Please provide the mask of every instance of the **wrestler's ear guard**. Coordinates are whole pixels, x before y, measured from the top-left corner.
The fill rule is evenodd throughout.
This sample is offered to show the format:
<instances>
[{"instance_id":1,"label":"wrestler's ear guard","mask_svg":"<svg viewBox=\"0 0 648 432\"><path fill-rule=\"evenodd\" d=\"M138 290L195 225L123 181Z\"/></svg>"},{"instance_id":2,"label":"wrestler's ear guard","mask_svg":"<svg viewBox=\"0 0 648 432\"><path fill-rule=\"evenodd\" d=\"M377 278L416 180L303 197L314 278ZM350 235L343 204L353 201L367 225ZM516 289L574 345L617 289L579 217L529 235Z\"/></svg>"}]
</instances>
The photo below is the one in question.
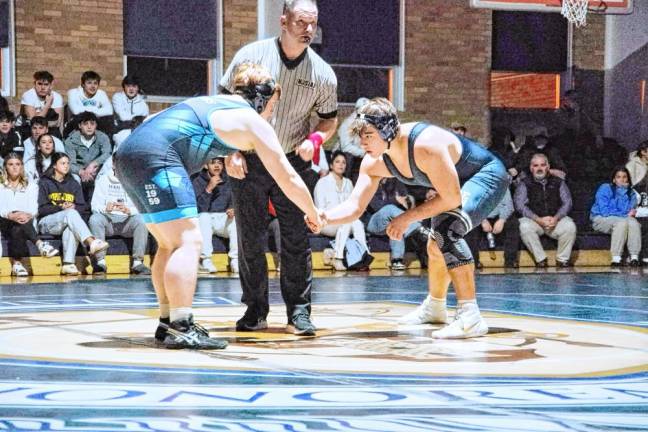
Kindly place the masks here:
<instances>
[{"instance_id":1,"label":"wrestler's ear guard","mask_svg":"<svg viewBox=\"0 0 648 432\"><path fill-rule=\"evenodd\" d=\"M261 114L274 94L276 87L274 80L272 80L265 83L248 86L242 86L236 87L235 91L243 97L257 113Z\"/></svg>"},{"instance_id":2,"label":"wrestler's ear guard","mask_svg":"<svg viewBox=\"0 0 648 432\"><path fill-rule=\"evenodd\" d=\"M395 138L399 127L399 122L397 116L393 114L391 114L384 116L377 116L365 114L358 114L357 117L362 120L365 120L376 128L381 138L389 143Z\"/></svg>"}]
</instances>

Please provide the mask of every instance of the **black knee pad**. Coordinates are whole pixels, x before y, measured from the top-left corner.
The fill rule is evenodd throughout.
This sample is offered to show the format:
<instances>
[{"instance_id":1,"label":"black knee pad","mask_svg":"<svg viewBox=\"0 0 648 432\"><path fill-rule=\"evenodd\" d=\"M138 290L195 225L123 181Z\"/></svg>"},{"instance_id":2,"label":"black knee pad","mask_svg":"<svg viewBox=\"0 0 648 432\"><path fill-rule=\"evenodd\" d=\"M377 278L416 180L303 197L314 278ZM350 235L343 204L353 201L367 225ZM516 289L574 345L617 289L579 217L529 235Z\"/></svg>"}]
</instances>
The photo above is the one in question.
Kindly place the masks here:
<instances>
[{"instance_id":1,"label":"black knee pad","mask_svg":"<svg viewBox=\"0 0 648 432\"><path fill-rule=\"evenodd\" d=\"M464 265L472 264L474 260L470 249L463 237L469 232L472 227L470 220L459 212L452 212L450 213L445 213L435 218L435 224L433 236L443 255L446 264L449 269Z\"/></svg>"}]
</instances>

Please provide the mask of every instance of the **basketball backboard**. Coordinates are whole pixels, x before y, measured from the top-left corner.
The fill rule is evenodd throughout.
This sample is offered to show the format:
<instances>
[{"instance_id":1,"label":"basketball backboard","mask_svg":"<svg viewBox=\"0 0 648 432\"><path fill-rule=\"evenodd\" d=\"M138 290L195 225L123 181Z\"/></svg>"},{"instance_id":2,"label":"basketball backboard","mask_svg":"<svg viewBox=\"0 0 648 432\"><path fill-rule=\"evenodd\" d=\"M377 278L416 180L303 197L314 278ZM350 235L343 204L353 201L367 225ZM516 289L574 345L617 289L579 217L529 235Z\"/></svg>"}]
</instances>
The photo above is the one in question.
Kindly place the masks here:
<instances>
[{"instance_id":1,"label":"basketball backboard","mask_svg":"<svg viewBox=\"0 0 648 432\"><path fill-rule=\"evenodd\" d=\"M470 0L471 7L519 11L561 12L562 0ZM633 0L590 0L588 6L589 12L594 12L610 14L628 14L633 12Z\"/></svg>"}]
</instances>

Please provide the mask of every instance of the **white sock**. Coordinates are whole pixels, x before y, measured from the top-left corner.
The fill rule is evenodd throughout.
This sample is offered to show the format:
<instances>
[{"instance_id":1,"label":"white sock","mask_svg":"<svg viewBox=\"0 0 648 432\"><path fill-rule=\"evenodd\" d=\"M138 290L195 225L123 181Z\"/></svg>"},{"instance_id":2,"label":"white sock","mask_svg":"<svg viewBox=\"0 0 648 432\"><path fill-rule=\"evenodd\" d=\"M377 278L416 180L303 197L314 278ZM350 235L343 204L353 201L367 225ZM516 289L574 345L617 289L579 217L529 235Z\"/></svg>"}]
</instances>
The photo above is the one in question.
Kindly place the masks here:
<instances>
[{"instance_id":1,"label":"white sock","mask_svg":"<svg viewBox=\"0 0 648 432\"><path fill-rule=\"evenodd\" d=\"M457 309L460 310L458 309L465 311L473 311L477 313L479 313L479 307L478 307L476 299L471 299L469 300L458 300L457 303Z\"/></svg>"},{"instance_id":2,"label":"white sock","mask_svg":"<svg viewBox=\"0 0 648 432\"><path fill-rule=\"evenodd\" d=\"M188 319L192 314L192 308L190 307L182 307L178 308L170 308L170 318L171 322L177 321L179 320Z\"/></svg>"},{"instance_id":3,"label":"white sock","mask_svg":"<svg viewBox=\"0 0 648 432\"><path fill-rule=\"evenodd\" d=\"M170 317L170 313L169 304L160 304L159 307L160 314L160 318L168 318Z\"/></svg>"},{"instance_id":4,"label":"white sock","mask_svg":"<svg viewBox=\"0 0 648 432\"><path fill-rule=\"evenodd\" d=\"M432 303L437 306L446 308L446 300L445 298L441 299L435 298L430 295L427 297L430 298L431 302Z\"/></svg>"},{"instance_id":5,"label":"white sock","mask_svg":"<svg viewBox=\"0 0 648 432\"><path fill-rule=\"evenodd\" d=\"M612 256L612 262L615 263L620 263L621 261L621 257L619 256Z\"/></svg>"}]
</instances>

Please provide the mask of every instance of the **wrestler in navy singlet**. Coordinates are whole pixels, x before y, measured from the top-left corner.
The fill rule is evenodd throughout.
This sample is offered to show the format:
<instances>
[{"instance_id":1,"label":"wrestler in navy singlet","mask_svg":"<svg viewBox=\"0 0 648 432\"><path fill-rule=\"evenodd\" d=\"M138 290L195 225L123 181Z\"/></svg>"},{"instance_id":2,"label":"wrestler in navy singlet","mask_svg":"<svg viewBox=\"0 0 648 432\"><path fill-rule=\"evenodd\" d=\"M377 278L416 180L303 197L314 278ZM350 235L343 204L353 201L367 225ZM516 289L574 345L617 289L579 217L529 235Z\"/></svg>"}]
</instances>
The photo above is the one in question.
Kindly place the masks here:
<instances>
[{"instance_id":1,"label":"wrestler in navy singlet","mask_svg":"<svg viewBox=\"0 0 648 432\"><path fill-rule=\"evenodd\" d=\"M502 199L509 185L509 179L508 174L502 162L494 155L479 144L462 136L454 134L460 141L462 145L462 151L460 159L455 165L461 186L462 207L434 217L433 226L437 225L446 217L443 215L451 215L462 221L465 226L461 231L465 234L487 217ZM414 158L414 143L422 131L431 125L424 123L417 123L412 129L408 137L408 159L413 178L407 178L400 173L387 153L382 156L387 168L391 174L405 184L422 186L433 187L427 175L419 169Z\"/></svg>"},{"instance_id":2,"label":"wrestler in navy singlet","mask_svg":"<svg viewBox=\"0 0 648 432\"><path fill-rule=\"evenodd\" d=\"M225 96L208 96L190 99L159 113L136 129L120 146L115 154L115 170L126 191L140 212L146 223L157 223L184 218L197 216L196 197L189 176L201 169L203 165L213 158L226 156L239 150L230 146L219 138L209 125L209 119L214 111L245 108L252 109L248 103Z\"/></svg>"}]
</instances>

